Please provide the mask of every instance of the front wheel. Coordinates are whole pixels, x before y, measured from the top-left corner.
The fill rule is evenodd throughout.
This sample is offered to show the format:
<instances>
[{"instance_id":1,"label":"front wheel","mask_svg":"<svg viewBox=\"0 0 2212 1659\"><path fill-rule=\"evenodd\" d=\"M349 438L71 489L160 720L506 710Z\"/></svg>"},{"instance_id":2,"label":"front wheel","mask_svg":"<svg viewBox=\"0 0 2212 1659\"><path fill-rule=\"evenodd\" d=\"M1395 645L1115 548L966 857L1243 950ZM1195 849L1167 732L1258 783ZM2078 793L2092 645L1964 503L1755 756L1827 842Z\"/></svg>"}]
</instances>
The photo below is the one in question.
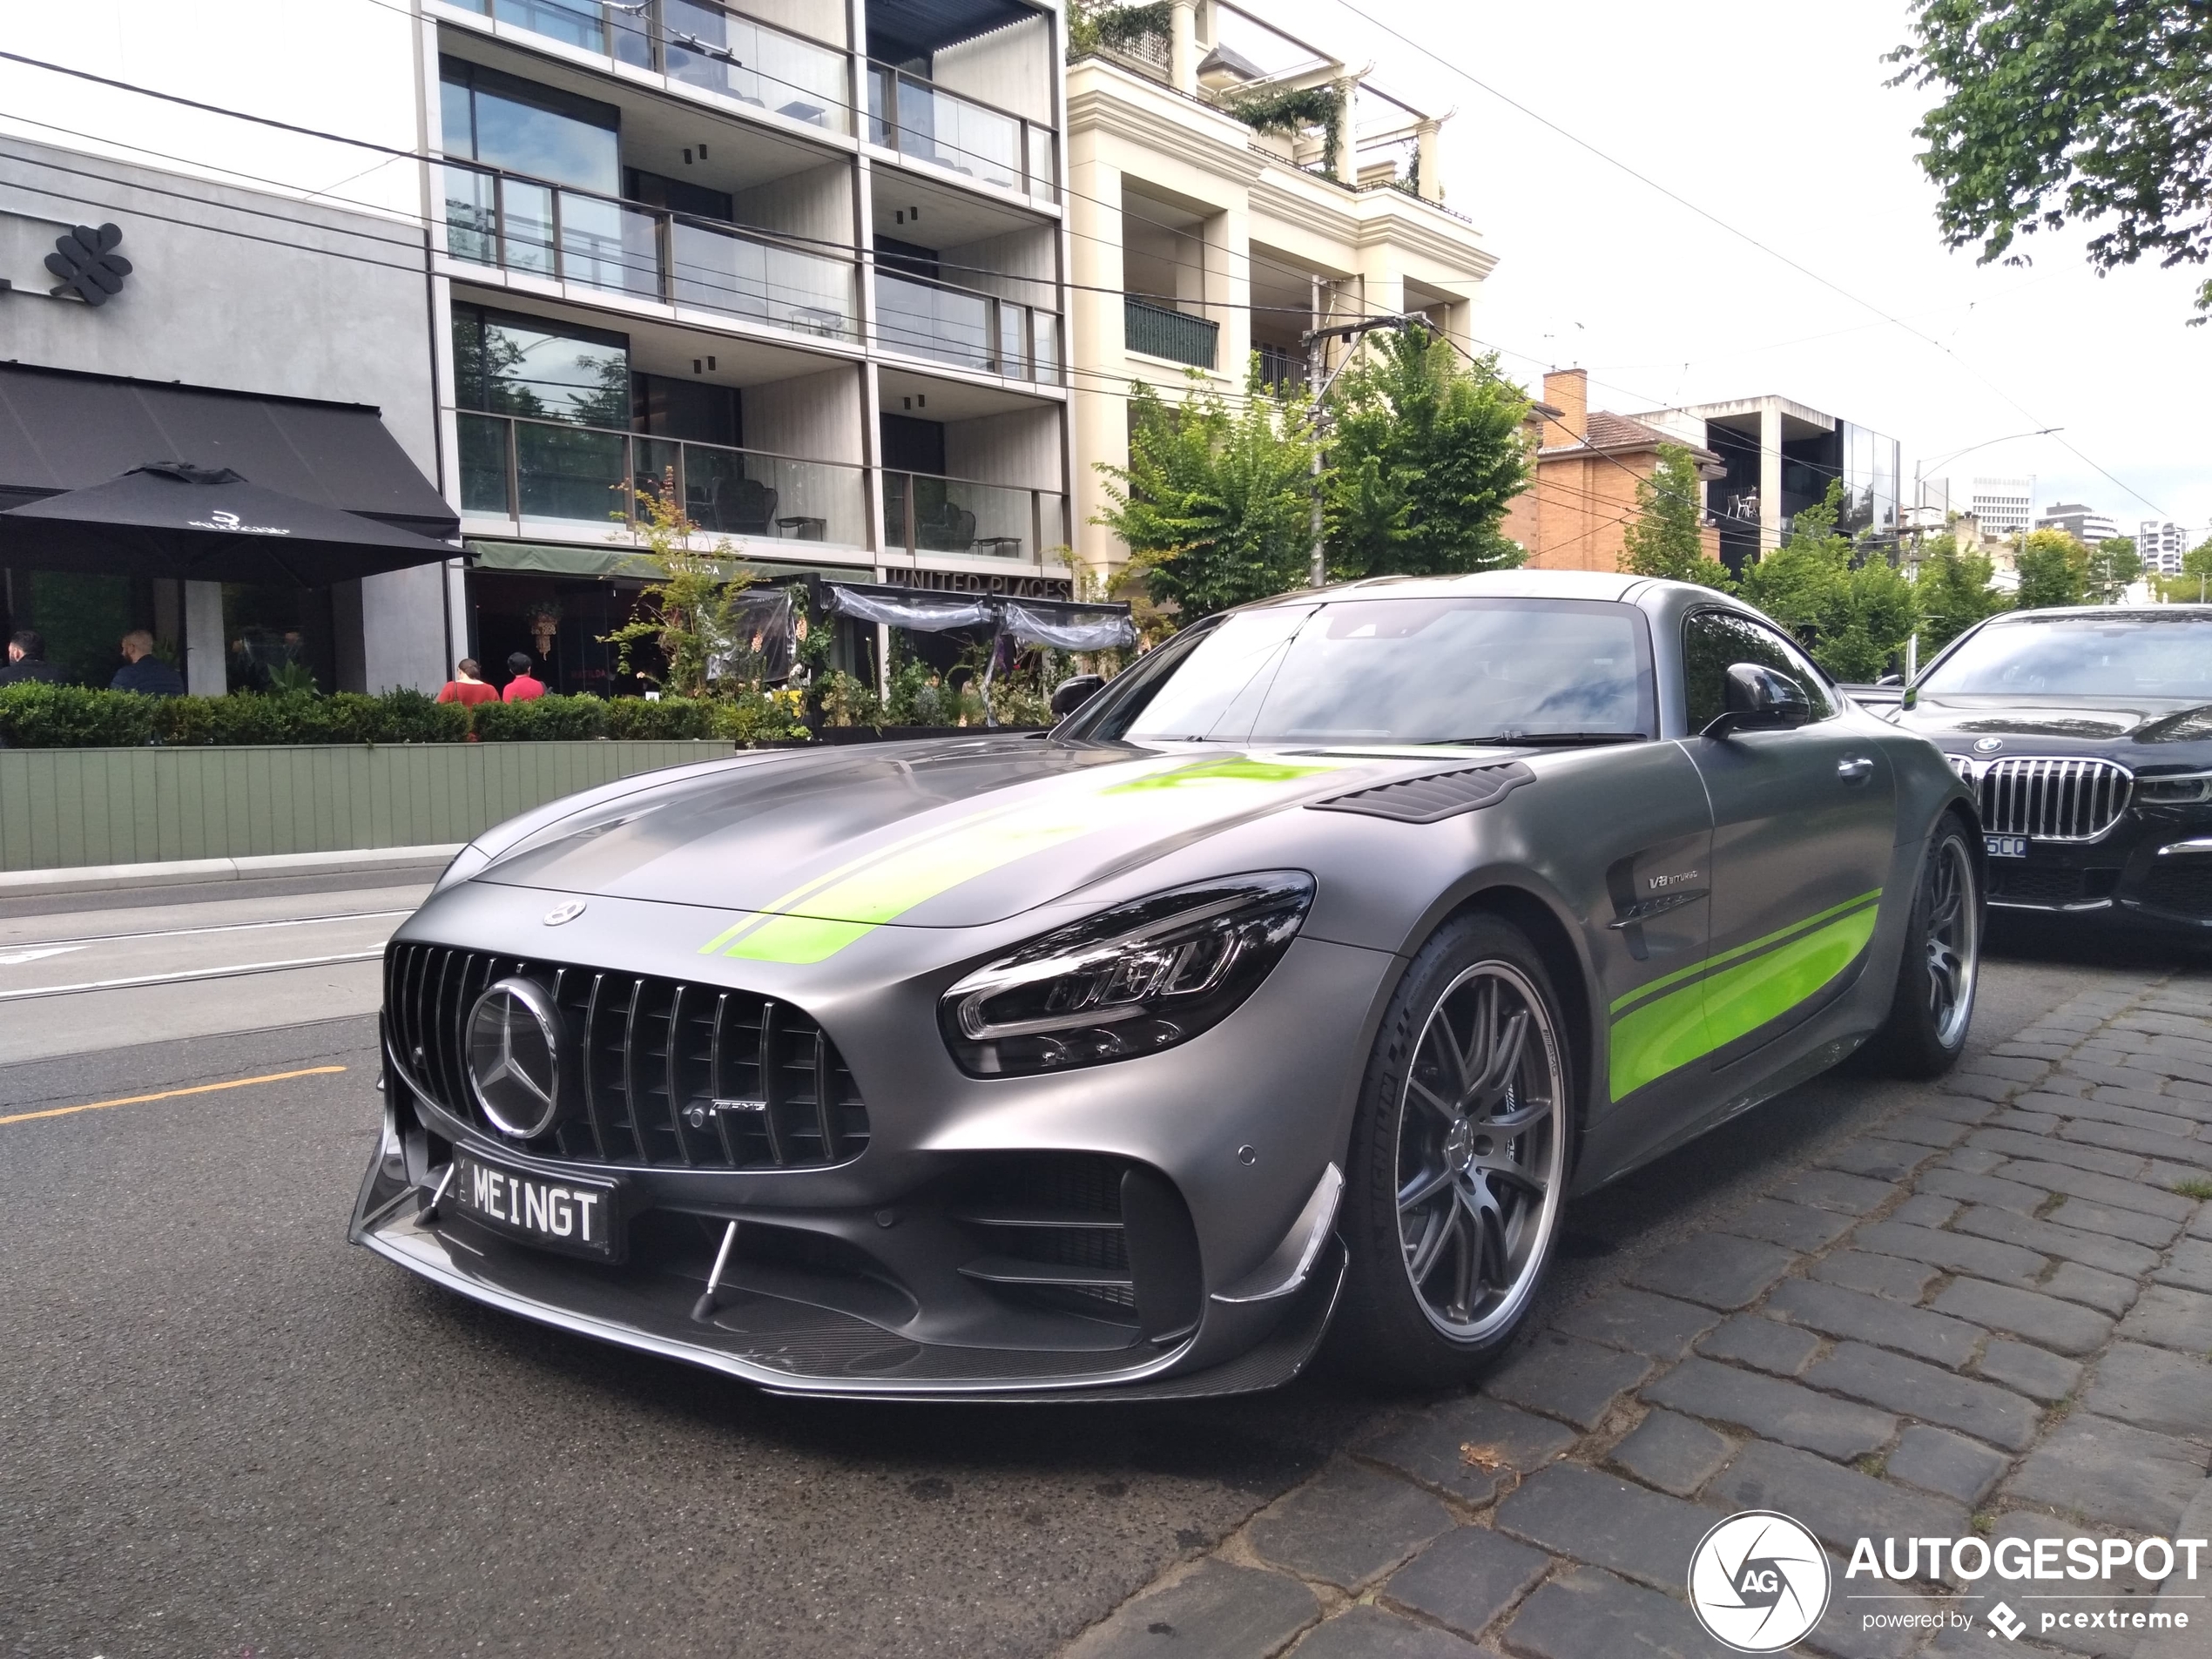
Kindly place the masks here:
<instances>
[{"instance_id":1,"label":"front wheel","mask_svg":"<svg viewBox=\"0 0 2212 1659\"><path fill-rule=\"evenodd\" d=\"M1949 1070L1963 1053L1975 1001L1984 915L1981 889L1968 832L1955 816L1945 816L1933 835L1911 911L1891 1013L1867 1046L1872 1059L1896 1076L1924 1080Z\"/></svg>"},{"instance_id":2,"label":"front wheel","mask_svg":"<svg viewBox=\"0 0 2212 1659\"><path fill-rule=\"evenodd\" d=\"M1332 1339L1340 1362L1372 1381L1426 1386L1465 1380L1507 1344L1528 1312L1559 1228L1571 1114L1571 1073L1554 993L1541 960L1521 932L1496 917L1473 914L1447 925L1419 954L1393 999L1367 1066L1350 1151L1344 1231L1349 1251L1348 1280Z\"/></svg>"}]
</instances>

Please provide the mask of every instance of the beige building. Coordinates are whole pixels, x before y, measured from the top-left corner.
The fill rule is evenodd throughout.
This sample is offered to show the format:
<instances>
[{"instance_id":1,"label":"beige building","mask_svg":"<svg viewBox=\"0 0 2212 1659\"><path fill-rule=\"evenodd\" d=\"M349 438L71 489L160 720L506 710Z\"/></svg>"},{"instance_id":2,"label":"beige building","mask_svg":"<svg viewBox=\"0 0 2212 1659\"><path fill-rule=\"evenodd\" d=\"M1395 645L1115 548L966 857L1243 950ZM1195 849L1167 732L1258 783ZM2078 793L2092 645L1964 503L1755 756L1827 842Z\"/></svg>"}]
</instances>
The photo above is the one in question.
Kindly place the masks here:
<instances>
[{"instance_id":1,"label":"beige building","mask_svg":"<svg viewBox=\"0 0 2212 1659\"><path fill-rule=\"evenodd\" d=\"M1076 462L1073 483L1076 547L1085 562L1104 567L1127 556L1119 541L1091 521L1109 502L1096 463L1126 464L1128 389L1138 381L1177 395L1191 371L1223 394L1238 394L1255 354L1266 377L1278 383L1306 376L1305 334L1319 325L1418 311L1466 346L1473 293L1496 261L1468 218L1445 202L1437 136L1443 119L1382 92L1356 67L1218 0L1173 0L1167 32L1133 35L1075 57L1068 70L1066 132L1070 254L1069 334ZM1264 105L1278 113L1263 132L1231 111Z\"/></svg>"}]
</instances>

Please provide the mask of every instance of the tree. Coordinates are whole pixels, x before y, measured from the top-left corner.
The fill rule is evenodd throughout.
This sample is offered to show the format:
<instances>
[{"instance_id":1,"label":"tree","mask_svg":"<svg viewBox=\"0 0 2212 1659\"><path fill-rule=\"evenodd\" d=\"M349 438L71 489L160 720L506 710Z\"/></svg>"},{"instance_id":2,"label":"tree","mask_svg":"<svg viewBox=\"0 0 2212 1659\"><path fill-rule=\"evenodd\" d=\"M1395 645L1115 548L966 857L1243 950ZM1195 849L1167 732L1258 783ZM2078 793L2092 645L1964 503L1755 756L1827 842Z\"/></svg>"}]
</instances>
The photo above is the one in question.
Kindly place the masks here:
<instances>
[{"instance_id":1,"label":"tree","mask_svg":"<svg viewBox=\"0 0 2212 1659\"><path fill-rule=\"evenodd\" d=\"M1744 572L1742 595L1797 636L1820 665L1840 679L1864 683L1879 678L1917 625L1918 611L1913 590L1878 547L1855 548L1835 527L1843 506L1842 482L1832 479L1824 502L1797 512L1789 537L1777 550Z\"/></svg>"},{"instance_id":2,"label":"tree","mask_svg":"<svg viewBox=\"0 0 2212 1659\"><path fill-rule=\"evenodd\" d=\"M1993 562L1977 552L1960 552L1954 535L1948 532L1931 537L1925 546L1915 590L1920 617L1920 653L1924 661L1975 624L2006 608L2006 596L1993 587Z\"/></svg>"},{"instance_id":3,"label":"tree","mask_svg":"<svg viewBox=\"0 0 2212 1659\"><path fill-rule=\"evenodd\" d=\"M2015 604L2024 610L2084 604L2088 572L2088 552L2082 543L2067 531L2057 529L2038 529L2027 533L2017 562L2020 582Z\"/></svg>"},{"instance_id":4,"label":"tree","mask_svg":"<svg viewBox=\"0 0 2212 1659\"><path fill-rule=\"evenodd\" d=\"M734 653L740 643L736 597L752 581L748 573L732 571L726 562L737 556L737 548L724 539L707 555L691 550L688 542L697 529L678 501L672 469L658 486L636 490L637 530L661 578L644 586L631 618L601 639L616 646L617 671L644 678L678 696L699 697L708 692L711 664ZM663 671L658 675L633 665L638 646L651 645L659 652Z\"/></svg>"},{"instance_id":5,"label":"tree","mask_svg":"<svg viewBox=\"0 0 2212 1659\"><path fill-rule=\"evenodd\" d=\"M1447 575L1518 565L1524 555L1499 529L1512 498L1527 487L1531 473L1522 428L1527 405L1519 392L1497 374L1494 357L1462 367L1447 341L1425 329L1409 328L1369 337L1361 360L1343 372L1331 396L1332 421L1324 493L1331 575L1347 578L1385 574Z\"/></svg>"},{"instance_id":6,"label":"tree","mask_svg":"<svg viewBox=\"0 0 2212 1659\"><path fill-rule=\"evenodd\" d=\"M1234 411L1194 373L1192 388L1181 405L1169 406L1147 385L1133 386L1129 408L1131 430L1127 468L1098 462L1112 506L1094 519L1123 540L1153 601L1176 604L1186 621L1299 586L1310 569L1312 436L1305 397L1271 395L1254 368L1241 407Z\"/></svg>"},{"instance_id":7,"label":"tree","mask_svg":"<svg viewBox=\"0 0 2212 1659\"><path fill-rule=\"evenodd\" d=\"M1703 488L1694 457L1683 445L1662 444L1652 475L1638 480L1635 488L1636 518L1625 527L1620 570L1646 577L1689 582L1726 591L1735 584L1725 567L1705 552L1703 541Z\"/></svg>"},{"instance_id":8,"label":"tree","mask_svg":"<svg viewBox=\"0 0 2212 1659\"><path fill-rule=\"evenodd\" d=\"M2212 7L2163 0L1916 0L1915 38L1891 56L1905 65L1895 80L1942 90L1942 99L1915 131L1929 145L1920 162L1940 189L1937 220L1948 246L1980 243L1982 262L2005 258L2020 235L2101 222L2085 251L2101 273L2155 253L2164 266L2203 264L2212 253ZM2212 281L2198 288L2198 323L2212 307Z\"/></svg>"},{"instance_id":9,"label":"tree","mask_svg":"<svg viewBox=\"0 0 2212 1659\"><path fill-rule=\"evenodd\" d=\"M2085 583L2089 597L2095 603L2115 604L2124 596L2125 590L2141 576L2143 567L2132 537L2114 537L2102 540L2088 553Z\"/></svg>"}]
</instances>

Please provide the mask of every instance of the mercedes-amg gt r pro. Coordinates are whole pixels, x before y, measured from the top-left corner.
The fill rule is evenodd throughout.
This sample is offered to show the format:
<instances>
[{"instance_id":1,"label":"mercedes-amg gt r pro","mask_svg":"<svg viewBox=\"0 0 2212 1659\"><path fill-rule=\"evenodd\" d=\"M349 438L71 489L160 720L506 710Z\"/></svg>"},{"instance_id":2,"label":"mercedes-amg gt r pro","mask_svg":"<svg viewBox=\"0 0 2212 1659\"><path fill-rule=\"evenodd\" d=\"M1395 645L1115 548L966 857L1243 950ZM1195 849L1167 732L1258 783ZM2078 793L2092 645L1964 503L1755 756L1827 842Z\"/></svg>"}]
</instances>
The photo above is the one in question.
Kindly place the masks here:
<instances>
[{"instance_id":1,"label":"mercedes-amg gt r pro","mask_svg":"<svg viewBox=\"0 0 2212 1659\"><path fill-rule=\"evenodd\" d=\"M707 1366L775 1391L846 1396L1159 1398L1260 1389L1294 1377L1328 1337L1352 1366L1399 1382L1464 1377L1510 1341L1548 1264L1564 1204L1872 1042L1892 1068L1932 1075L1959 1054L1975 998L1984 841L1967 788L1928 742L1854 708L1779 629L1709 589L1595 574L1520 572L1298 592L1204 621L1138 661L1046 734L759 752L627 779L510 820L465 849L388 948L384 1128L351 1221L354 1240L462 1296L572 1332Z\"/></svg>"}]
</instances>

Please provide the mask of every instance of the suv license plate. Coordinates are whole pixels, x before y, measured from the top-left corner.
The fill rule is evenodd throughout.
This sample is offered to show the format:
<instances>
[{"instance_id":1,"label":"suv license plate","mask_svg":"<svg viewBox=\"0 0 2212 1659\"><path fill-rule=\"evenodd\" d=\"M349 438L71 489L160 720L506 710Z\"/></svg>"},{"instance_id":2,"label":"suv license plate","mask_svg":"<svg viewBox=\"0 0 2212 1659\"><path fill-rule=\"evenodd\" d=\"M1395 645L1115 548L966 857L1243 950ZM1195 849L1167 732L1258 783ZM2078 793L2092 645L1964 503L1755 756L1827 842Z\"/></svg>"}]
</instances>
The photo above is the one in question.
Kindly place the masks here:
<instances>
[{"instance_id":1,"label":"suv license plate","mask_svg":"<svg viewBox=\"0 0 2212 1659\"><path fill-rule=\"evenodd\" d=\"M1988 857L2024 858L2028 855L2028 838L2024 835L1985 835L1986 850Z\"/></svg>"},{"instance_id":2,"label":"suv license plate","mask_svg":"<svg viewBox=\"0 0 2212 1659\"><path fill-rule=\"evenodd\" d=\"M458 1146L453 1151L454 1175L445 1202L469 1220L533 1246L612 1263L621 1258L621 1189L617 1183L568 1177L554 1179L486 1160Z\"/></svg>"}]
</instances>

